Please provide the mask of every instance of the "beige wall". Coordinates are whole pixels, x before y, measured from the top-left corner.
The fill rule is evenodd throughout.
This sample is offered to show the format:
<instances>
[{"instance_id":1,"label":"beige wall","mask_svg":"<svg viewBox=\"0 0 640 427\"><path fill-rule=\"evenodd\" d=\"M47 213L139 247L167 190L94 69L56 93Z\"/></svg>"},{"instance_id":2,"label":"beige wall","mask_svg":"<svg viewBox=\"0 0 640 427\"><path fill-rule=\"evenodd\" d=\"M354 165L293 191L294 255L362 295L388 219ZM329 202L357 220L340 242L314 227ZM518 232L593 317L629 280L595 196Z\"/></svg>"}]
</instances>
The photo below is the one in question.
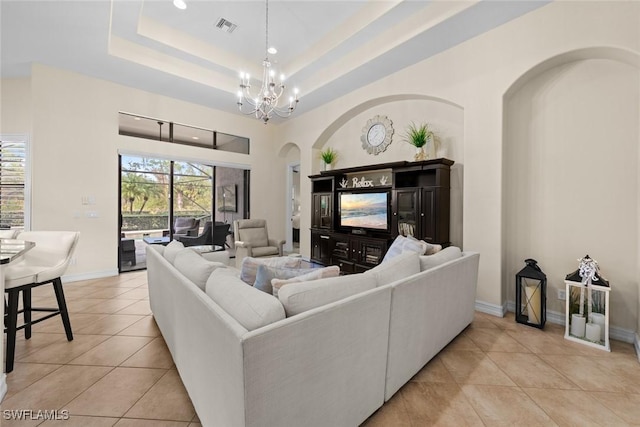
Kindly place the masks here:
<instances>
[{"instance_id":1,"label":"beige wall","mask_svg":"<svg viewBox=\"0 0 640 427\"><path fill-rule=\"evenodd\" d=\"M83 233L77 263L69 274L95 274L116 269L117 219L117 150L248 165L252 170L251 215L268 219L271 233L284 236L285 219L284 208L287 155L290 143L300 148L301 172L301 253L309 255L310 191L308 176L319 171L318 150L328 144L349 155L339 161L337 167L411 159L412 151L396 138L387 153L374 158L359 148L361 127L370 116L383 113L395 121L397 137L408 120L434 121L450 139L444 139L445 155L456 161L458 185L464 211L460 207L456 240L465 249L482 253L477 298L482 309L499 314L507 301L512 267L502 220L510 203L503 166L512 119L523 115L522 110L505 111L505 95L520 78L549 59L574 51L592 47L616 48L636 59L640 53L640 2L554 2L520 18L379 81L356 90L321 107L288 120L282 125L265 127L260 122L43 66L35 66L31 80L2 81L2 132L30 132L33 143L34 228L77 229ZM117 136L117 113L120 109L251 137L252 156L224 153ZM627 283L613 286L617 302L638 293L638 215L630 222L631 235L636 237L636 276L617 276ZM554 285L583 250L553 247L558 259L568 260L566 265L542 264ZM635 298L638 304L621 307L614 319L614 326L640 329L638 310L640 297ZM82 195L95 195L100 218L74 218L74 212L87 210L79 203ZM628 261L620 263L605 253L597 258L611 279L618 274L610 270L628 267ZM574 217L552 217L559 230L572 230ZM605 137L587 141L590 151L615 150L602 141ZM638 177L629 176L625 189L634 192L638 212ZM15 97L32 98L15 114ZM566 174L576 174L580 165L566 164ZM567 140L582 134L562 128ZM552 231L543 229L537 239L544 242ZM526 236L526 232L515 230L515 242ZM636 159L630 170L637 171L637 147L631 157ZM553 111L544 104L539 107L546 115ZM544 127L540 130L552 135L555 127ZM634 136L625 126L625 135Z\"/></svg>"},{"instance_id":2,"label":"beige wall","mask_svg":"<svg viewBox=\"0 0 640 427\"><path fill-rule=\"evenodd\" d=\"M272 156L270 128L255 120L206 108L61 70L35 64L30 80L3 81L2 106L2 128L14 132L31 133L32 151L32 229L77 230L82 233L76 257L77 263L69 268L67 275L77 277L98 276L117 273L118 215L118 152L145 153L226 165L235 164L251 168L253 176L251 192L251 216L265 218L272 224L275 233L283 233L281 215L266 198L260 196L272 191L271 182L275 181L275 172L264 159ZM251 155L245 155L163 143L118 135L118 111L126 111L249 137L251 141ZM16 114L11 100L23 97L30 99L33 107L31 113L24 107ZM81 205L81 197L89 195L95 197L96 205ZM87 211L98 212L99 218L86 218Z\"/></svg>"},{"instance_id":3,"label":"beige wall","mask_svg":"<svg viewBox=\"0 0 640 427\"><path fill-rule=\"evenodd\" d=\"M508 263L503 235L503 207L512 202L503 191L503 183L510 178L503 175L504 116L505 110L503 97L516 81L540 64L561 54L595 46L619 48L637 59L640 54L640 4L636 2L555 2L489 32L379 81L354 91L310 112L290 120L278 128L279 140L296 143L302 150L302 206L309 208L309 181L305 176L318 171L317 148L321 147L334 135L341 135L332 142L349 153L348 161L337 165L363 165L372 163L371 156L358 149L360 130L354 123L373 114L386 114L382 105L401 97L438 99L459 106L463 113L462 143L454 161L464 169L461 186L464 210L462 216L462 247L467 250L478 250L481 254L479 283L477 292L478 308L499 314L507 302L506 288L513 286L511 278L504 278L503 269ZM631 273L623 273L625 284L613 289L618 301L638 293L637 265L635 278ZM633 329L637 322L637 308L625 305L615 317L615 326ZM568 260L566 265L572 265L574 258L585 254L554 248L556 257ZM375 159L376 164L411 154L392 151ZM307 255L309 250L309 232L301 234L301 251ZM311 224L308 211L301 214L301 230L307 230ZM573 218L564 217L558 225L561 229L573 227ZM632 236L637 236L637 217L629 224ZM580 165L565 164L566 173L572 173ZM600 151L604 145L600 138L591 150ZM398 139L391 144L394 150L404 149ZM551 274L565 274L565 269L552 268ZM625 188L637 191L637 184L630 184ZM636 159L633 171L637 168L637 149L631 157ZM516 240L526 235L527 231L519 231ZM546 230L541 239L548 238L552 230ZM627 179L638 182L633 173ZM598 260L607 268L608 261ZM552 277L553 284L562 278ZM637 192L631 195L632 200L638 197ZM578 135L569 133L568 137L573 138Z\"/></svg>"},{"instance_id":4,"label":"beige wall","mask_svg":"<svg viewBox=\"0 0 640 427\"><path fill-rule=\"evenodd\" d=\"M564 276L577 268L577 259L587 254L599 262L602 274L611 284L612 324L632 331L636 327L638 291L638 179L638 145L640 138L637 118L640 113L640 76L637 68L622 62L608 59L587 59L556 66L532 78L506 99L504 152L505 158L505 214L504 218L505 254L505 280L507 300L515 301L514 276L524 265L524 258L535 258L548 277L547 310L564 313L564 301L557 300L557 289L565 289Z\"/></svg>"}]
</instances>

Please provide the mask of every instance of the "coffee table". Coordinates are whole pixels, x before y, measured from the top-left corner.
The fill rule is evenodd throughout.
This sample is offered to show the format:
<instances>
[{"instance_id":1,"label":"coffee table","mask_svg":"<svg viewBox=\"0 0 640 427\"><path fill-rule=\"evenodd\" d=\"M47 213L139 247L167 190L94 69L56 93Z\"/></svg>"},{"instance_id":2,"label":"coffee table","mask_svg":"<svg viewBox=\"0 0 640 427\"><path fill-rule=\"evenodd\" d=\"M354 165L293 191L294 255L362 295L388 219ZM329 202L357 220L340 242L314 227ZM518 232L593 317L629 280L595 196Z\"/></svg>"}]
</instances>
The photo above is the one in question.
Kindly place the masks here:
<instances>
[{"instance_id":1,"label":"coffee table","mask_svg":"<svg viewBox=\"0 0 640 427\"><path fill-rule=\"evenodd\" d=\"M164 246L168 245L170 242L170 238L169 236L157 237L152 237L146 236L148 237L143 237L143 241L148 244L160 244Z\"/></svg>"}]
</instances>

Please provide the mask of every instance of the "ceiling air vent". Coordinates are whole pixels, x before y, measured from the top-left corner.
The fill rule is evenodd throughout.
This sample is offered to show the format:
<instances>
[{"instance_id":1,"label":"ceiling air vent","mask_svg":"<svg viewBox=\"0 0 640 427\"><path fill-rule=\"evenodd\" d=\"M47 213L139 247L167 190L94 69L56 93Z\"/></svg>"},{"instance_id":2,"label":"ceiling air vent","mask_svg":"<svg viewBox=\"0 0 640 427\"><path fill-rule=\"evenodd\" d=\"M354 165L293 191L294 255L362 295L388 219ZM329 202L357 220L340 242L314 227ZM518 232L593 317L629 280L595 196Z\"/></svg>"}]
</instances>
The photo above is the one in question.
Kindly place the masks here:
<instances>
[{"instance_id":1,"label":"ceiling air vent","mask_svg":"<svg viewBox=\"0 0 640 427\"><path fill-rule=\"evenodd\" d=\"M218 22L216 23L216 27L228 33L231 33L236 29L237 25L223 18L220 18Z\"/></svg>"}]
</instances>

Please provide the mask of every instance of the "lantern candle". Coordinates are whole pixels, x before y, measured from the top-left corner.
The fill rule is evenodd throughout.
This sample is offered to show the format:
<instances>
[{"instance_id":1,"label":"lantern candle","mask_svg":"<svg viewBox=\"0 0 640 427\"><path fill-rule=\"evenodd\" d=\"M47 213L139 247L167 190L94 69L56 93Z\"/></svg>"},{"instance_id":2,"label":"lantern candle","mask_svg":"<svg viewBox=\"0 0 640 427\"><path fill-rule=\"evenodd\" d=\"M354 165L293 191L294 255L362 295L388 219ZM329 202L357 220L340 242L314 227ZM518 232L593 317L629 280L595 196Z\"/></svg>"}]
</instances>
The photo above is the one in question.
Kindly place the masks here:
<instances>
[{"instance_id":1,"label":"lantern candle","mask_svg":"<svg viewBox=\"0 0 640 427\"><path fill-rule=\"evenodd\" d=\"M599 340L604 342L605 336L605 315L600 313L592 313L590 317L591 322L600 326L600 336Z\"/></svg>"},{"instance_id":2,"label":"lantern candle","mask_svg":"<svg viewBox=\"0 0 640 427\"><path fill-rule=\"evenodd\" d=\"M581 338L585 336L586 320L584 316L579 314L572 314L571 323L571 335Z\"/></svg>"},{"instance_id":3,"label":"lantern candle","mask_svg":"<svg viewBox=\"0 0 640 427\"><path fill-rule=\"evenodd\" d=\"M541 305L541 296L539 290L539 286L535 285L528 285L525 287L525 291L527 302L528 323L539 325L541 322L541 317L540 313Z\"/></svg>"},{"instance_id":4,"label":"lantern candle","mask_svg":"<svg viewBox=\"0 0 640 427\"><path fill-rule=\"evenodd\" d=\"M586 324L586 339L592 341L596 342L600 341L600 333L601 329L599 325L594 323L590 323Z\"/></svg>"}]
</instances>

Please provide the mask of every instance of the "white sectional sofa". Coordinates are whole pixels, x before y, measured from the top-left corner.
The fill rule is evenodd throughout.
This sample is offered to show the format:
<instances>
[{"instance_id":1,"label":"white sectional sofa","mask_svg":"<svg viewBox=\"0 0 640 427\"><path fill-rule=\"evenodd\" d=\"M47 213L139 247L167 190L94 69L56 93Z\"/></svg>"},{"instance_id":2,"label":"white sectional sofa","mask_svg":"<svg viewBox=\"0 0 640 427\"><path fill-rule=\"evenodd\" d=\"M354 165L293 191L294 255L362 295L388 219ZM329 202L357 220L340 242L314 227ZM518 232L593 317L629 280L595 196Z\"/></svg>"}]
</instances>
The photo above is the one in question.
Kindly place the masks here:
<instances>
[{"instance_id":1,"label":"white sectional sofa","mask_svg":"<svg viewBox=\"0 0 640 427\"><path fill-rule=\"evenodd\" d=\"M260 426L356 426L363 422L473 320L479 254L462 252L440 265L433 257L401 256L366 273L285 285L276 298L242 282L236 269L221 266L229 262L225 252L204 255L207 261L188 249L167 256L167 248L150 244L147 249L148 279L151 308L202 424L207 427Z\"/></svg>"}]
</instances>

